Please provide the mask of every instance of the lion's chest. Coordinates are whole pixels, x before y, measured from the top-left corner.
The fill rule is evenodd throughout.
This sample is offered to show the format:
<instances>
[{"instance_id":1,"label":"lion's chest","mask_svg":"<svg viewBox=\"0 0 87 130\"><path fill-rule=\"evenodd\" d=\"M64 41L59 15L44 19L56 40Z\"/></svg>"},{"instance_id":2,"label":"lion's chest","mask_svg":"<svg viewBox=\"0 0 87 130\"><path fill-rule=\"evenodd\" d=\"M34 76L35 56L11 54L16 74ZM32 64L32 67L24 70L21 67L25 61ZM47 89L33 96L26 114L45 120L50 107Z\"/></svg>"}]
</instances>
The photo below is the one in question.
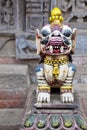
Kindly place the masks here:
<instances>
[{"instance_id":1,"label":"lion's chest","mask_svg":"<svg viewBox=\"0 0 87 130\"><path fill-rule=\"evenodd\" d=\"M61 60L56 59L58 60L50 60L46 62L46 61L45 59L44 66L44 74L47 81L50 82L54 81L56 78L56 80L65 81L66 78L68 73L68 64L66 59L64 58Z\"/></svg>"},{"instance_id":2,"label":"lion's chest","mask_svg":"<svg viewBox=\"0 0 87 130\"><path fill-rule=\"evenodd\" d=\"M59 66L60 67L56 67L49 65L44 64L44 73L47 81L54 81L52 80L57 79L61 81L64 81L67 76L68 70L68 65L67 64Z\"/></svg>"}]
</instances>

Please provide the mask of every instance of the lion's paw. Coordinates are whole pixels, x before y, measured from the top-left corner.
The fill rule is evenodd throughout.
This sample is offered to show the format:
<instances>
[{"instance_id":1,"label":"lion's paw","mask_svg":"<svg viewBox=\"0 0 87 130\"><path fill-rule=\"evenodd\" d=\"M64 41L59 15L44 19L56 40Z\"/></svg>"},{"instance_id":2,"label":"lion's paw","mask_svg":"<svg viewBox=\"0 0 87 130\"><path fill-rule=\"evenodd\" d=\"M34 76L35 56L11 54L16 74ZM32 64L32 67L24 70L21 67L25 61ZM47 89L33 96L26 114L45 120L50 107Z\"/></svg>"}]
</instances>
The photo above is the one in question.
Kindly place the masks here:
<instances>
[{"instance_id":1,"label":"lion's paw","mask_svg":"<svg viewBox=\"0 0 87 130\"><path fill-rule=\"evenodd\" d=\"M74 102L74 97L72 93L65 93L61 94L61 101L64 103L70 103Z\"/></svg>"},{"instance_id":2,"label":"lion's paw","mask_svg":"<svg viewBox=\"0 0 87 130\"><path fill-rule=\"evenodd\" d=\"M43 103L50 103L50 94L45 92L39 92L38 94L37 101Z\"/></svg>"}]
</instances>

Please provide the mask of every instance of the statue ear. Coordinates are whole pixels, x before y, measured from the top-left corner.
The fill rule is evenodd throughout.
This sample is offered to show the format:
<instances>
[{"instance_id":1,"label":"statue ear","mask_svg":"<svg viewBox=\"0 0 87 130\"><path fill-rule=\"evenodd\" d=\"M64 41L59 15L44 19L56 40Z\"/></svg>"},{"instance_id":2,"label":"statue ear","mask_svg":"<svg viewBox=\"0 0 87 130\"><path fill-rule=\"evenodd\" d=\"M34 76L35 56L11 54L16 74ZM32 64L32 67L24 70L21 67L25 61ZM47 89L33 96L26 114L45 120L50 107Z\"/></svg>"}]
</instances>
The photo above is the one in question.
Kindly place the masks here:
<instances>
[{"instance_id":1,"label":"statue ear","mask_svg":"<svg viewBox=\"0 0 87 130\"><path fill-rule=\"evenodd\" d=\"M40 42L41 38L39 31L39 29L37 29L36 32L36 42L37 54L40 54L41 48Z\"/></svg>"},{"instance_id":2,"label":"statue ear","mask_svg":"<svg viewBox=\"0 0 87 130\"><path fill-rule=\"evenodd\" d=\"M75 52L76 43L76 39L77 29L76 28L73 29L72 40L72 50L71 50L74 55Z\"/></svg>"}]
</instances>

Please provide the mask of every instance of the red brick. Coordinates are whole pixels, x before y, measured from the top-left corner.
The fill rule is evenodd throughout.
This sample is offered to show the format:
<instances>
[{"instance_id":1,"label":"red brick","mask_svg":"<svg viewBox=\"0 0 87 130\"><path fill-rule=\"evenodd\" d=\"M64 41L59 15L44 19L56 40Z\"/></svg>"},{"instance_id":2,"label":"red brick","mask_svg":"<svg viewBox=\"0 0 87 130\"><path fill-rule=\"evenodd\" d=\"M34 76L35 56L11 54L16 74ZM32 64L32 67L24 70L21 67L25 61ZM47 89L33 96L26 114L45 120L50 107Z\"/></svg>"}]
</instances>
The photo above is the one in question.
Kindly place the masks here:
<instances>
[{"instance_id":1,"label":"red brick","mask_svg":"<svg viewBox=\"0 0 87 130\"><path fill-rule=\"evenodd\" d=\"M26 93L26 89L25 89L19 88L21 89L10 89L12 90L8 89L4 90L0 90L0 100L4 100L17 99L25 99L27 94Z\"/></svg>"},{"instance_id":2,"label":"red brick","mask_svg":"<svg viewBox=\"0 0 87 130\"><path fill-rule=\"evenodd\" d=\"M0 64L4 64L8 63L6 64L10 63L10 64L18 62L19 61L14 58L9 58L5 57L1 58L0 56Z\"/></svg>"},{"instance_id":3,"label":"red brick","mask_svg":"<svg viewBox=\"0 0 87 130\"><path fill-rule=\"evenodd\" d=\"M0 108L24 108L25 103L25 99L18 99L20 100L15 99L13 100L0 100Z\"/></svg>"},{"instance_id":4,"label":"red brick","mask_svg":"<svg viewBox=\"0 0 87 130\"><path fill-rule=\"evenodd\" d=\"M6 89L2 90L1 88L0 92L0 108L24 108L26 97L27 96L26 89L21 88L19 89Z\"/></svg>"}]
</instances>

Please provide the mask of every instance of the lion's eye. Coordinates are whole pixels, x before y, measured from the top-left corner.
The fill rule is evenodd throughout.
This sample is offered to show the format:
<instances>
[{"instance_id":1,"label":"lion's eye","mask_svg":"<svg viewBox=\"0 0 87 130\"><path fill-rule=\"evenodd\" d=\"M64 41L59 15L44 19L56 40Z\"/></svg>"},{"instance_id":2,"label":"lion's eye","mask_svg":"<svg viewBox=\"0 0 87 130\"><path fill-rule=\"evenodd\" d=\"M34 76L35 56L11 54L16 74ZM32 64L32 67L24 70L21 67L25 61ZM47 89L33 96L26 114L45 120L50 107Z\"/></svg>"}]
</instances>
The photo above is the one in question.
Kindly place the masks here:
<instances>
[{"instance_id":1,"label":"lion's eye","mask_svg":"<svg viewBox=\"0 0 87 130\"><path fill-rule=\"evenodd\" d=\"M41 32L41 33L44 38L42 38L41 43L42 45L46 45L48 42L49 36L48 38L49 34L48 30L43 29Z\"/></svg>"},{"instance_id":2,"label":"lion's eye","mask_svg":"<svg viewBox=\"0 0 87 130\"><path fill-rule=\"evenodd\" d=\"M64 30L63 35L67 37L70 37L72 34L73 33L69 30Z\"/></svg>"},{"instance_id":3,"label":"lion's eye","mask_svg":"<svg viewBox=\"0 0 87 130\"><path fill-rule=\"evenodd\" d=\"M42 46L43 45L46 45L48 42L48 38L45 38L45 39L41 41Z\"/></svg>"},{"instance_id":4,"label":"lion's eye","mask_svg":"<svg viewBox=\"0 0 87 130\"><path fill-rule=\"evenodd\" d=\"M46 30L42 30L41 35L42 33L43 37L45 37L49 35L49 32Z\"/></svg>"},{"instance_id":5,"label":"lion's eye","mask_svg":"<svg viewBox=\"0 0 87 130\"><path fill-rule=\"evenodd\" d=\"M64 43L66 46L70 46L72 44L71 40L68 40L65 36L63 39Z\"/></svg>"}]
</instances>

